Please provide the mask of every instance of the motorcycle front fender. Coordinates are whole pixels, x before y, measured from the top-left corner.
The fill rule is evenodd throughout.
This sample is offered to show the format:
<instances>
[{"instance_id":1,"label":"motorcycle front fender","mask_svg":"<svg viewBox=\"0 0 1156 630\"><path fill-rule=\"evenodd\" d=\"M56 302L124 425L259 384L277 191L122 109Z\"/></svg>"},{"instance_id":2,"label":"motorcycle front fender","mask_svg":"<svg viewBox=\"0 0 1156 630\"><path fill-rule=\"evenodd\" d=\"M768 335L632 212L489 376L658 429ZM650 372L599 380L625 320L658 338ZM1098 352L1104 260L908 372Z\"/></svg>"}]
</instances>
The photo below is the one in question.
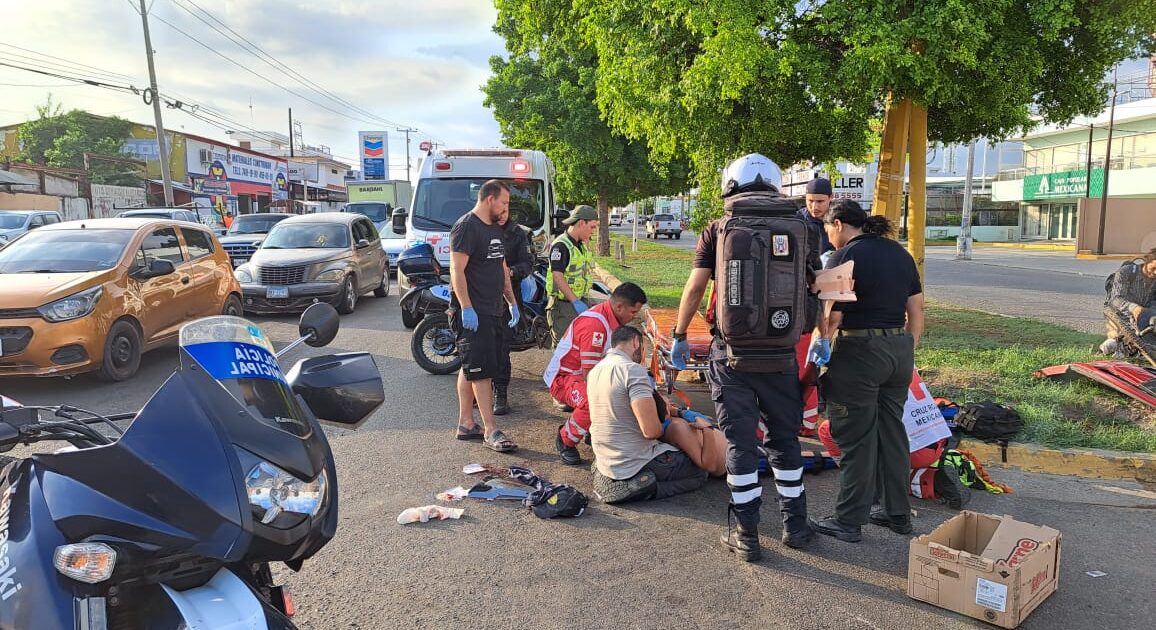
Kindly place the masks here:
<instances>
[{"instance_id":1,"label":"motorcycle front fender","mask_svg":"<svg viewBox=\"0 0 1156 630\"><path fill-rule=\"evenodd\" d=\"M181 618L186 630L237 630L254 628L269 630L296 630L296 626L283 614L255 593L245 582L229 570L222 568L210 581L203 586L182 591L177 591L167 586L161 586Z\"/></svg>"}]
</instances>

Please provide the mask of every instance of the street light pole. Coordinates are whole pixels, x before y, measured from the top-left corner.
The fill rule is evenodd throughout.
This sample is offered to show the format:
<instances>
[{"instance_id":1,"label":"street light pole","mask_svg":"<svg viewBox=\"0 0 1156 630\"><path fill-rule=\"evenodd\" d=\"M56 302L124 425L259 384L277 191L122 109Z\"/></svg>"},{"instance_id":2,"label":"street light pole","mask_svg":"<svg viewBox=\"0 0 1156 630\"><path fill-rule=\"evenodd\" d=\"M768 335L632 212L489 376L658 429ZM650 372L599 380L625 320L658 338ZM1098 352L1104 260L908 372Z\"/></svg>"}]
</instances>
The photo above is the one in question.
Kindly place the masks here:
<instances>
[{"instance_id":1,"label":"street light pole","mask_svg":"<svg viewBox=\"0 0 1156 630\"><path fill-rule=\"evenodd\" d=\"M155 126L165 202L165 206L173 206L174 200L169 160L165 132L162 119L160 96L158 90L149 29L147 8L144 0L140 0L140 7L150 84L150 89L155 121Z\"/></svg>"},{"instance_id":2,"label":"street light pole","mask_svg":"<svg viewBox=\"0 0 1156 630\"><path fill-rule=\"evenodd\" d=\"M973 138L969 143L968 147L966 172L960 236L958 237L956 258L962 260L972 260L972 240L971 229L972 225L973 183L975 142Z\"/></svg>"},{"instance_id":3,"label":"street light pole","mask_svg":"<svg viewBox=\"0 0 1156 630\"><path fill-rule=\"evenodd\" d=\"M399 129L398 131L405 134L406 142L406 181L411 183L411 169L410 146L410 134L418 131L417 129L407 128Z\"/></svg>"},{"instance_id":4,"label":"street light pole","mask_svg":"<svg viewBox=\"0 0 1156 630\"><path fill-rule=\"evenodd\" d=\"M1114 116L1118 87L1117 75L1118 66L1113 71L1113 86L1105 156L1103 186L1100 211L1096 254L1103 256L1106 225L1106 209L1108 198L1108 192L1111 152L1111 145L1113 136Z\"/></svg>"}]
</instances>

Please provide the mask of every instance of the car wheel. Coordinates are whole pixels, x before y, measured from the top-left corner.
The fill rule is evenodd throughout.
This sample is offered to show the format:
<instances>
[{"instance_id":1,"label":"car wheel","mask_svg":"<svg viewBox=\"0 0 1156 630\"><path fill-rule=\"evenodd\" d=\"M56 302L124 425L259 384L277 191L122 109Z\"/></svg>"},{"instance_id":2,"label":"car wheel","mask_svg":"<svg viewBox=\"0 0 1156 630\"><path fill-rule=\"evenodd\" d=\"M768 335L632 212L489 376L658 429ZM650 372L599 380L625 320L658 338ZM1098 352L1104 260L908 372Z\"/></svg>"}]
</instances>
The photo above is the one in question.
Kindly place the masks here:
<instances>
[{"instance_id":1,"label":"car wheel","mask_svg":"<svg viewBox=\"0 0 1156 630\"><path fill-rule=\"evenodd\" d=\"M244 311L240 298L235 295L230 295L227 299L224 307L222 311L222 315L230 316L243 317Z\"/></svg>"},{"instance_id":2,"label":"car wheel","mask_svg":"<svg viewBox=\"0 0 1156 630\"><path fill-rule=\"evenodd\" d=\"M680 231L681 232L677 232L675 236L676 239L681 240L682 232Z\"/></svg>"},{"instance_id":3,"label":"car wheel","mask_svg":"<svg viewBox=\"0 0 1156 630\"><path fill-rule=\"evenodd\" d=\"M358 297L355 282L352 275L347 275L340 294L338 305L336 309L340 314L350 314L354 312Z\"/></svg>"},{"instance_id":4,"label":"car wheel","mask_svg":"<svg viewBox=\"0 0 1156 630\"><path fill-rule=\"evenodd\" d=\"M374 296L380 298L386 297L389 295L390 281L390 275L388 262L387 262L383 271L383 276L381 284L373 291Z\"/></svg>"},{"instance_id":5,"label":"car wheel","mask_svg":"<svg viewBox=\"0 0 1156 630\"><path fill-rule=\"evenodd\" d=\"M103 359L97 374L101 380L116 382L125 380L133 376L138 370L140 365L142 349L142 343L141 336L137 329L130 321L121 320L114 323L107 334L104 346Z\"/></svg>"}]
</instances>

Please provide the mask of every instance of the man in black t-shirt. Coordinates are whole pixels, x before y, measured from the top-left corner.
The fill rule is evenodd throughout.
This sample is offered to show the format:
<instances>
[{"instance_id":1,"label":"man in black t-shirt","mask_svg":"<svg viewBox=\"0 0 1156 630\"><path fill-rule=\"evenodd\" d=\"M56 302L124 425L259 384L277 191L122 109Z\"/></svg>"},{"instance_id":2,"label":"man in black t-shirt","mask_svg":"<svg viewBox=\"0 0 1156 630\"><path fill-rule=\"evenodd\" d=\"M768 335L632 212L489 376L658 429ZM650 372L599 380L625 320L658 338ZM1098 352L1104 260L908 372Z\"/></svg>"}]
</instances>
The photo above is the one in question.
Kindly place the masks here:
<instances>
[{"instance_id":1,"label":"man in black t-shirt","mask_svg":"<svg viewBox=\"0 0 1156 630\"><path fill-rule=\"evenodd\" d=\"M458 350L463 362L457 385L459 400L458 439L482 439L488 447L498 452L514 451L518 446L497 428L493 415L492 379L500 372L499 351L501 347L502 327L516 325L520 314L512 289L500 224L509 213L509 187L499 180L489 180L481 186L474 208L455 223L451 231L451 325L458 333ZM472 407L476 399L484 428L480 429L473 418Z\"/></svg>"}]
</instances>

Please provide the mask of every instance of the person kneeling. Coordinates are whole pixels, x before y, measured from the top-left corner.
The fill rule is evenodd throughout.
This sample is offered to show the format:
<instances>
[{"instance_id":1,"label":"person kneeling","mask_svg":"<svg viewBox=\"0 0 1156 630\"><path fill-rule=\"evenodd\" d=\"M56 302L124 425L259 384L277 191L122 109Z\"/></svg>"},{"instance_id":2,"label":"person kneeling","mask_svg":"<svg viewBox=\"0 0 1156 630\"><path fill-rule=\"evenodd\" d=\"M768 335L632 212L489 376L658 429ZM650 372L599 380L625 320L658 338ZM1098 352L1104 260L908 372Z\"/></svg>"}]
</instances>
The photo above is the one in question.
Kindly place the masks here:
<instances>
[{"instance_id":1,"label":"person kneeling","mask_svg":"<svg viewBox=\"0 0 1156 630\"><path fill-rule=\"evenodd\" d=\"M587 392L590 410L592 447L596 457L593 472L595 492L604 503L619 503L636 500L658 499L696 490L705 483L709 473L697 466L692 458L675 446L661 441L673 423L686 423L679 419L662 420L666 405L656 394L645 368L641 365L643 338L638 329L623 325L611 334L611 347L605 357L587 374ZM688 425L674 430L691 429Z\"/></svg>"}]
</instances>

